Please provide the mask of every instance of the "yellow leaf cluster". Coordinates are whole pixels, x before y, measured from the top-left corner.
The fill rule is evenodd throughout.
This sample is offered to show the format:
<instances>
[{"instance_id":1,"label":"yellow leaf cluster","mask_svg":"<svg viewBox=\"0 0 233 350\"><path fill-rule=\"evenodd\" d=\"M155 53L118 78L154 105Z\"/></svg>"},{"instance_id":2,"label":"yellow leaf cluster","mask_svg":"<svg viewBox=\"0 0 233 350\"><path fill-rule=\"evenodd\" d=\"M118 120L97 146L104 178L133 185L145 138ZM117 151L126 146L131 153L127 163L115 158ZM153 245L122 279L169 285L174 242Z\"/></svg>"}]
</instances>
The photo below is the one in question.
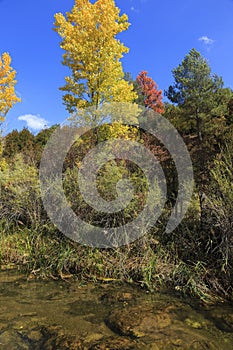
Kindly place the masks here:
<instances>
[{"instance_id":1,"label":"yellow leaf cluster","mask_svg":"<svg viewBox=\"0 0 233 350\"><path fill-rule=\"evenodd\" d=\"M8 111L12 108L14 104L21 101L20 98L17 97L15 93L15 89L14 89L16 82L15 78L16 72L10 65L11 63L11 58L9 54L7 53L3 53L0 57L0 121L4 121L6 115Z\"/></svg>"},{"instance_id":2,"label":"yellow leaf cluster","mask_svg":"<svg viewBox=\"0 0 233 350\"><path fill-rule=\"evenodd\" d=\"M110 140L112 139L123 138L127 140L136 140L138 137L138 129L137 127L123 124L120 122L114 122L110 124L106 124L102 125L99 131L99 141Z\"/></svg>"},{"instance_id":3,"label":"yellow leaf cluster","mask_svg":"<svg viewBox=\"0 0 233 350\"><path fill-rule=\"evenodd\" d=\"M5 172L7 170L8 166L7 162L5 158L1 158L3 159L0 159L0 171ZM0 149L0 153L1 155L1 151Z\"/></svg>"},{"instance_id":4,"label":"yellow leaf cluster","mask_svg":"<svg viewBox=\"0 0 233 350\"><path fill-rule=\"evenodd\" d=\"M93 4L88 0L76 0L72 10L64 15L60 13L55 14L55 31L62 37L61 48L65 50L63 57L63 64L67 66L71 69L71 76L66 77L66 85L60 89L66 92L63 99L69 112L73 112L80 108L85 108L89 106L95 106L96 108L103 103L112 101L119 102L133 102L137 96L133 90L133 86L124 80L124 74L120 60L123 56L123 54L128 52L128 48L124 46L116 36L129 27L128 17L124 14L120 16L120 11L116 6L114 0L98 0Z\"/></svg>"}]
</instances>

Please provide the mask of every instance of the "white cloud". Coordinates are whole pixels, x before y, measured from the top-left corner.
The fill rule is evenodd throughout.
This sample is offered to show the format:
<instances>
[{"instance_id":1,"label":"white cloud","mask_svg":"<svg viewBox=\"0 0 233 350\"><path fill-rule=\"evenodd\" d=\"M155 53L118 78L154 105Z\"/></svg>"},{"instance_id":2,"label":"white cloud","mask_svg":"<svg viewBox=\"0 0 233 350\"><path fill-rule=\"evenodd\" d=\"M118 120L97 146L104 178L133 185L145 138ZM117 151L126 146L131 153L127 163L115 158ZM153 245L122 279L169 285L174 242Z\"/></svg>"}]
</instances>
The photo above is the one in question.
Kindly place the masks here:
<instances>
[{"instance_id":1,"label":"white cloud","mask_svg":"<svg viewBox=\"0 0 233 350\"><path fill-rule=\"evenodd\" d=\"M23 121L25 121L27 123L27 127L29 127L31 129L36 131L44 128L48 123L45 119L40 117L39 115L26 114L18 117L18 120Z\"/></svg>"},{"instance_id":2,"label":"white cloud","mask_svg":"<svg viewBox=\"0 0 233 350\"><path fill-rule=\"evenodd\" d=\"M140 11L137 9L133 6L132 5L130 9L133 13L134 12L138 13Z\"/></svg>"},{"instance_id":3,"label":"white cloud","mask_svg":"<svg viewBox=\"0 0 233 350\"><path fill-rule=\"evenodd\" d=\"M206 45L212 45L214 42L214 40L209 38L208 36L203 36L201 37L197 40L201 41Z\"/></svg>"}]
</instances>

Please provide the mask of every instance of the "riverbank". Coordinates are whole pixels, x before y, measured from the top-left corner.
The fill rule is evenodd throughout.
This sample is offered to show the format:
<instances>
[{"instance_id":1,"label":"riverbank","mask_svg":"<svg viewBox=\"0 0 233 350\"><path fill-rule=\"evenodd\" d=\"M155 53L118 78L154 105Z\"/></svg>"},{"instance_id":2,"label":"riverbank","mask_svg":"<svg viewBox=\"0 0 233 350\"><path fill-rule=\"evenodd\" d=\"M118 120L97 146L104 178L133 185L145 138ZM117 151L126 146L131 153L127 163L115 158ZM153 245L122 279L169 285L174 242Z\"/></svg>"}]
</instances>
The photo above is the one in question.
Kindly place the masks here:
<instances>
[{"instance_id":1,"label":"riverbank","mask_svg":"<svg viewBox=\"0 0 233 350\"><path fill-rule=\"evenodd\" d=\"M37 163L24 153L15 153L9 156L6 166L1 168L0 175L1 198L0 203L0 264L16 264L21 271L34 278L68 279L73 278L82 281L100 281L108 279L132 283L152 292L167 290L187 296L195 297L207 303L223 300L233 300L233 258L232 211L233 207L232 166L232 134L229 130L229 143L209 164L203 180L198 167L195 171L196 186L187 212L181 223L170 233L166 233L166 226L171 217L177 195L178 185L174 165L167 157L162 163L166 175L168 196L162 212L154 227L144 236L128 245L115 249L101 249L86 247L72 241L54 227L43 205L38 167L40 157L35 148ZM148 190L146 182L140 169L129 162L117 162L107 163L98 177L98 190L105 200L110 202L117 198L117 184L126 178L131 180L135 191L134 201L122 212L117 212L113 215L103 215L90 208L81 195L78 178L78 168L87 152L92 148L95 133L86 134L81 145L74 144L67 155L64 165L63 186L67 202L78 218L96 227L106 228L120 226L124 223L132 222L143 210ZM39 135L45 145L53 128ZM18 141L22 138L30 140L33 136L27 131L22 132ZM157 155L155 140L151 139L149 143ZM54 214L60 215L56 208L56 203L52 199ZM195 142L190 138L190 150L195 149ZM193 160L198 161L198 152ZM40 148L40 156L43 149L42 144Z\"/></svg>"},{"instance_id":2,"label":"riverbank","mask_svg":"<svg viewBox=\"0 0 233 350\"><path fill-rule=\"evenodd\" d=\"M172 249L168 250L156 239L152 236L148 235L127 246L116 249L100 249L82 246L68 239L51 228L46 227L42 230L31 230L18 227L12 234L12 227L8 232L6 228L2 231L0 242L0 264L5 267L13 265L30 278L39 279L75 280L80 282L117 281L131 283L149 292L154 292L168 290L176 294L197 298L205 303L213 303L224 300L231 300L231 295L220 289L217 279L212 278L212 287L209 283L211 271L207 269L204 263L198 261L196 264L192 262L188 263L180 260Z\"/></svg>"}]
</instances>

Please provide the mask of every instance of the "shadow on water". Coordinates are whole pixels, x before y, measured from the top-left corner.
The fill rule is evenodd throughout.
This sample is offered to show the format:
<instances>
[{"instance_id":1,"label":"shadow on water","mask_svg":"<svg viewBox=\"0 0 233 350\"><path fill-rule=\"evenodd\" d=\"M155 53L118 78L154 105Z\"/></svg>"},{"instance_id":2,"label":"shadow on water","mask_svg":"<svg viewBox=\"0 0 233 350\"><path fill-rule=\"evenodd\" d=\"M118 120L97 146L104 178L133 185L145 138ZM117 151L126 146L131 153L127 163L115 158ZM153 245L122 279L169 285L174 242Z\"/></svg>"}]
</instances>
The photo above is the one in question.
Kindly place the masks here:
<instances>
[{"instance_id":1,"label":"shadow on water","mask_svg":"<svg viewBox=\"0 0 233 350\"><path fill-rule=\"evenodd\" d=\"M172 349L203 350L229 350L233 349L233 312L232 305L227 304L207 306L196 305L190 300L183 300L167 294L151 294L129 285L117 283L90 284L82 285L77 282L27 280L25 277L13 271L0 271L0 350L67 350L78 349L83 350L114 349L168 350Z\"/></svg>"}]
</instances>

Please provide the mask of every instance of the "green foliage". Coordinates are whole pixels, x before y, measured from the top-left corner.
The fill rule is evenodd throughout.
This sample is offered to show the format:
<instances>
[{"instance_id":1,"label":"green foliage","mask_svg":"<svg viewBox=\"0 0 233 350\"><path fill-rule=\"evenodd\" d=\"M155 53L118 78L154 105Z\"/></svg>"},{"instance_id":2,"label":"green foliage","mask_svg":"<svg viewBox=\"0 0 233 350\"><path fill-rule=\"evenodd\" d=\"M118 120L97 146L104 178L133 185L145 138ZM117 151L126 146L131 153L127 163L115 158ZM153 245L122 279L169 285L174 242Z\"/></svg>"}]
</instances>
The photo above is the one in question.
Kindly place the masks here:
<instances>
[{"instance_id":1,"label":"green foliage","mask_svg":"<svg viewBox=\"0 0 233 350\"><path fill-rule=\"evenodd\" d=\"M232 273L233 263L233 205L232 207L233 199L233 160L232 156L233 152L233 143L231 139L225 147L215 161L213 169L211 171L211 178L210 191L206 201L205 213L206 221L206 229L209 229L211 233L210 247L211 251L215 252L214 254L219 262L222 271L227 274Z\"/></svg>"},{"instance_id":2,"label":"green foliage","mask_svg":"<svg viewBox=\"0 0 233 350\"><path fill-rule=\"evenodd\" d=\"M22 154L26 163L31 164L39 165L39 162L44 148L49 138L53 132L57 127L57 125L52 126L52 127L41 130L37 135L33 135L27 128L24 128L20 131L14 130L7 134L3 139L3 151L2 155L8 163L14 161L14 157L18 154Z\"/></svg>"},{"instance_id":3,"label":"green foliage","mask_svg":"<svg viewBox=\"0 0 233 350\"><path fill-rule=\"evenodd\" d=\"M22 155L17 155L12 165L8 165L4 170L0 171L0 186L1 190L0 213L0 219L4 219L8 221L31 226L36 227L40 225L42 220L42 209L40 197L40 190L38 174L37 170L34 166L26 164L23 159Z\"/></svg>"},{"instance_id":4,"label":"green foliage","mask_svg":"<svg viewBox=\"0 0 233 350\"><path fill-rule=\"evenodd\" d=\"M126 125L114 121L111 125L106 124L102 125L96 130L91 130L83 134L81 138L73 145L66 157L64 171L64 189L69 202L75 212L87 221L96 225L100 225L105 227L122 225L127 222L138 216L143 209L146 201L148 190L147 181L141 169L132 162L126 160L132 153L132 149L123 148L120 146L113 149L109 148L109 151L103 152L103 159L99 155L98 160L100 163L104 160L105 165L100 168L97 177L97 189L101 197L110 202L118 198L117 187L120 180L129 180L133 189L134 194L132 199L125 209L114 214L104 215L93 210L85 202L82 197L79 189L78 170L85 156L95 145L98 137L99 142L116 138L121 138L124 140L137 140L137 142L143 142L140 136L138 127ZM114 156L115 152L123 156L116 159L111 161L106 161L106 154L111 154ZM154 197L154 205L158 204L160 199L159 194L158 184L154 183L154 191L159 195Z\"/></svg>"},{"instance_id":5,"label":"green foliage","mask_svg":"<svg viewBox=\"0 0 233 350\"><path fill-rule=\"evenodd\" d=\"M78 171L86 154L100 142L116 138L130 140L142 143L156 156L163 168L167 182L168 200L157 226L140 239L126 246L115 249L100 250L82 246L70 240L57 231L47 217L42 205L38 172L38 167L43 149L56 126L43 130L36 135L31 134L27 129L13 131L3 138L4 144L3 157L0 161L0 186L1 190L0 207L0 255L1 263L17 263L25 267L28 272L41 276L60 276L73 274L82 279L102 280L109 278L133 281L152 291L163 287L167 287L181 293L197 296L204 301L210 300L211 294L232 298L233 264L233 224L232 220L233 184L233 147L232 143L233 127L233 99L231 90L223 87L222 79L212 74L208 62L193 48L178 67L173 70L175 82L168 90L167 95L174 104L166 103L165 115L175 126L184 138L193 161L196 180L196 187L189 210L181 224L170 234L163 232L177 194L178 184L175 165L164 146L153 136L141 130L138 116L141 111L136 103L106 104L79 110L72 120L74 125L80 127L83 136L72 146L65 159L63 170L63 187L69 205L80 218L96 226L111 227L122 225L137 217L144 208L148 192L148 184L143 172L135 163L129 161L127 146L120 150L122 156L107 161L104 153L97 177L96 185L100 196L111 204L118 196L117 185L122 180L130 180L134 194L127 207L123 210L105 215L91 208L84 200L78 186ZM99 101L100 95L108 101L111 97L104 85L102 90L94 91L93 101L89 98L87 102ZM125 88L134 85L134 92L138 92L138 87L130 75L125 74L125 80L131 84L121 84L123 78L120 73L120 87ZM69 28L68 21L64 22L64 16L57 15L57 26ZM93 70L90 83L95 85L95 66L93 59L89 62ZM90 14L91 6L89 0L86 15ZM127 100L132 100L132 92L130 88ZM159 195L158 183L154 183L155 191ZM105 117L112 123L102 125ZM144 113L142 118L151 117L150 113ZM77 106L71 98L69 102L73 107ZM132 122L134 126L122 123L128 121ZM155 205L158 199L155 194L153 200ZM134 94L134 103L140 100ZM94 18L87 25L92 27ZM82 51L83 56L88 57L87 52ZM72 70L76 65L71 61ZM82 106L81 94L78 99ZM116 146L112 152L119 151ZM64 133L69 129L65 125ZM87 125L93 127L89 131ZM82 23L86 23L83 16ZM99 8L96 13L99 17Z\"/></svg>"},{"instance_id":6,"label":"green foliage","mask_svg":"<svg viewBox=\"0 0 233 350\"><path fill-rule=\"evenodd\" d=\"M180 121L185 120L186 128L189 126L189 132L196 134L200 143L205 136L209 135L209 130L213 133L224 124L224 114L231 92L229 89L223 89L223 80L215 74L211 75L211 70L205 58L201 56L202 55L193 48L185 57L180 65L172 71L175 81L173 85L169 87L165 93L168 98L180 108ZM219 117L223 117L223 120L218 120Z\"/></svg>"},{"instance_id":7,"label":"green foliage","mask_svg":"<svg viewBox=\"0 0 233 350\"><path fill-rule=\"evenodd\" d=\"M233 93L231 89L223 87L223 80L215 74L211 74L211 69L206 59L198 52L193 48L185 57L180 65L172 70L175 81L173 85L169 87L166 93L167 96L173 104L166 103L165 116L172 122L184 138L190 153L193 163L195 180L199 191L205 192L209 185L210 177L210 170L213 166L213 162L216 156L220 151L220 147L225 141L231 125L231 110L230 103Z\"/></svg>"},{"instance_id":8,"label":"green foliage","mask_svg":"<svg viewBox=\"0 0 233 350\"><path fill-rule=\"evenodd\" d=\"M233 95L228 102L227 107L227 114L226 119L227 117L227 123L228 125L232 125L233 123Z\"/></svg>"},{"instance_id":9,"label":"green foliage","mask_svg":"<svg viewBox=\"0 0 233 350\"><path fill-rule=\"evenodd\" d=\"M57 123L49 128L44 129L39 132L34 138L34 157L36 165L39 165L43 150L49 139L52 134L58 126Z\"/></svg>"},{"instance_id":10,"label":"green foliage","mask_svg":"<svg viewBox=\"0 0 233 350\"><path fill-rule=\"evenodd\" d=\"M3 158L4 156L7 160L12 159L19 153L20 153L24 154L25 160L27 159L28 161L34 157L34 143L35 145L34 135L26 128L25 128L20 131L16 130L14 130L5 136L4 141Z\"/></svg>"}]
</instances>

